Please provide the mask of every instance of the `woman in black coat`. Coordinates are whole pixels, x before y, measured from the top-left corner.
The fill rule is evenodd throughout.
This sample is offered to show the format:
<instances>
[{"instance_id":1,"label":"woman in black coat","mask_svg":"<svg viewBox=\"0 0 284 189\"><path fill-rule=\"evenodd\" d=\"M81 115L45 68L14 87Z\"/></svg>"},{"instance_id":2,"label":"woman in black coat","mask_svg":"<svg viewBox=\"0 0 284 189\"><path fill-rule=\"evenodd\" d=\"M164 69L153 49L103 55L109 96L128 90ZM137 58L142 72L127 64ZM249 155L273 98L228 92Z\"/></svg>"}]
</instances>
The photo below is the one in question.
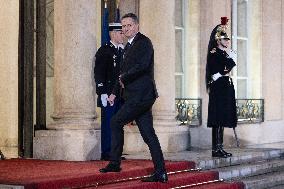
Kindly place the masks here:
<instances>
[{"instance_id":1,"label":"woman in black coat","mask_svg":"<svg viewBox=\"0 0 284 189\"><path fill-rule=\"evenodd\" d=\"M227 152L223 149L223 141L224 127L232 128L236 127L237 123L236 103L234 86L232 80L229 75L234 66L236 65L234 59L235 54L228 48L230 39L226 32L226 24L228 20L225 16L221 18L221 24L216 26L213 30L211 34L208 49L206 71L206 84L209 95L208 115L207 126L212 129L212 156L215 157L224 157L224 158L232 156L232 154Z\"/></svg>"}]
</instances>

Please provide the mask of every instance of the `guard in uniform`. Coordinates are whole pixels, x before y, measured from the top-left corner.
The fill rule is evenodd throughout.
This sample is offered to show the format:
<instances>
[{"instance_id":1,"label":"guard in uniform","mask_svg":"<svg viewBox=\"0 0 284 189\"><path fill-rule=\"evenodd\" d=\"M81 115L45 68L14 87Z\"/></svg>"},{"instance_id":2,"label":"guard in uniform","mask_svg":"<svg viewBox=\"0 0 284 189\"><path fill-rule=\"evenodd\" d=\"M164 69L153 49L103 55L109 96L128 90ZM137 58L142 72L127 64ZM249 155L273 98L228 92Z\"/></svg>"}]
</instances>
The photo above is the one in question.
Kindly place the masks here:
<instances>
[{"instance_id":1,"label":"guard in uniform","mask_svg":"<svg viewBox=\"0 0 284 189\"><path fill-rule=\"evenodd\" d=\"M115 82L119 76L122 57L123 43L123 35L121 31L122 27L120 23L110 23L109 26L110 42L104 45L99 48L96 54L94 74L96 85L96 92L98 96L97 102L97 106L101 108L101 160L108 160L111 147L111 134L110 121L112 117L118 110L121 102L121 98L117 98L113 106L110 106L107 100L113 89Z\"/></svg>"},{"instance_id":2,"label":"guard in uniform","mask_svg":"<svg viewBox=\"0 0 284 189\"><path fill-rule=\"evenodd\" d=\"M234 87L230 73L233 68L236 64L236 54L228 47L230 39L226 32L227 17L221 17L221 24L217 25L213 30L211 34L208 49L206 71L206 82L207 90L209 94L208 117L207 126L212 129L212 157L220 157L224 158L232 156L232 154L227 152L223 149L223 143L224 127L233 128L237 127L237 118L236 107L235 92Z\"/></svg>"}]
</instances>

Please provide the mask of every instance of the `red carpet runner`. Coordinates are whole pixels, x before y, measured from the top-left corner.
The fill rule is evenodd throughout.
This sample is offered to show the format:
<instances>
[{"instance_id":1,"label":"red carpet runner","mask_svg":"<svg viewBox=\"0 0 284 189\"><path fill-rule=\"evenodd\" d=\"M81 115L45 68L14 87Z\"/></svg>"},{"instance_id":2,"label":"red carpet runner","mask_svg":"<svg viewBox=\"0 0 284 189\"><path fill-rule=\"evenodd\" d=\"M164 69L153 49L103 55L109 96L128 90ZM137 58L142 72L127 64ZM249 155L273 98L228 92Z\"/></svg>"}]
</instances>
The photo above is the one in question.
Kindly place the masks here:
<instances>
[{"instance_id":1,"label":"red carpet runner","mask_svg":"<svg viewBox=\"0 0 284 189\"><path fill-rule=\"evenodd\" d=\"M243 189L244 185L241 183L232 183L218 182L194 186L198 183L215 180L219 180L218 172L208 171L192 171L173 174L169 174L169 182L165 184L159 183L144 183L139 180L141 179L119 182L114 181L129 178L139 177L151 174L153 170L153 165L151 161L147 160L130 160L122 161L122 171L119 173L111 173L101 174L98 170L106 165L108 162L100 161L74 162L62 161L54 161L14 159L0 161L0 184L19 185L25 186L25 189L39 189L80 188L93 188L104 189L108 188L119 189L165 189L188 185L190 188L211 189ZM191 169L195 168L195 162L180 161L176 162L172 161L167 161L166 164L167 172L173 172L181 170Z\"/></svg>"}]
</instances>

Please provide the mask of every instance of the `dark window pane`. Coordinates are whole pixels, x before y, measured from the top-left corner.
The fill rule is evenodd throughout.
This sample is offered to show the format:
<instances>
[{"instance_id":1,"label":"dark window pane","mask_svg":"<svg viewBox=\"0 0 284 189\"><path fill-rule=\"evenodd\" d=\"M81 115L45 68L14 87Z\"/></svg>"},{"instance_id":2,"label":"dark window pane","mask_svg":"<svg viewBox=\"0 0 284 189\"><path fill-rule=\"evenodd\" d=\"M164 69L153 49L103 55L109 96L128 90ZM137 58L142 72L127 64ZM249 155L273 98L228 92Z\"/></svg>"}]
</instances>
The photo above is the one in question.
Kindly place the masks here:
<instances>
[{"instance_id":1,"label":"dark window pane","mask_svg":"<svg viewBox=\"0 0 284 189\"><path fill-rule=\"evenodd\" d=\"M237 67L237 76L242 77L247 77L247 40L238 40L238 49L237 54L238 58Z\"/></svg>"},{"instance_id":2,"label":"dark window pane","mask_svg":"<svg viewBox=\"0 0 284 189\"><path fill-rule=\"evenodd\" d=\"M175 0L175 26L182 27L183 27L183 13L182 9L183 10L182 6L183 4L183 0Z\"/></svg>"},{"instance_id":3,"label":"dark window pane","mask_svg":"<svg viewBox=\"0 0 284 189\"><path fill-rule=\"evenodd\" d=\"M237 16L238 14L237 18L238 22L237 24L238 26L238 30L237 32L239 37L247 37L247 2L244 0L238 0L238 4L237 7L238 5Z\"/></svg>"},{"instance_id":4,"label":"dark window pane","mask_svg":"<svg viewBox=\"0 0 284 189\"><path fill-rule=\"evenodd\" d=\"M245 79L238 79L237 92L237 98L247 98L247 80Z\"/></svg>"},{"instance_id":5,"label":"dark window pane","mask_svg":"<svg viewBox=\"0 0 284 189\"><path fill-rule=\"evenodd\" d=\"M180 75L176 75L175 78L175 97L178 98L182 98L182 83L183 85L182 80L182 76Z\"/></svg>"},{"instance_id":6,"label":"dark window pane","mask_svg":"<svg viewBox=\"0 0 284 189\"><path fill-rule=\"evenodd\" d=\"M175 72L183 72L182 61L182 30L176 30L175 35L175 41L176 45L175 52Z\"/></svg>"}]
</instances>

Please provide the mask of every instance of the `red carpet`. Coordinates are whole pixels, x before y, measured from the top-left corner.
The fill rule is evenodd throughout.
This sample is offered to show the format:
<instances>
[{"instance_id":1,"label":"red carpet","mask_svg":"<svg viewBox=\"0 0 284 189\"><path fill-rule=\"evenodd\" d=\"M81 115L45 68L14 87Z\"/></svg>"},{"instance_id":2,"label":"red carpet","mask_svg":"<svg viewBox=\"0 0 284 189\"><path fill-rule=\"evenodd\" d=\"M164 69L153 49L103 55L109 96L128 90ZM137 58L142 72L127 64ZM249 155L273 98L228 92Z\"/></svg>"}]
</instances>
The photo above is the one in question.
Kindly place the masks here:
<instances>
[{"instance_id":1,"label":"red carpet","mask_svg":"<svg viewBox=\"0 0 284 189\"><path fill-rule=\"evenodd\" d=\"M112 183L106 184L106 182L132 177L138 177L151 174L153 170L153 163L149 160L130 160L122 161L122 171L119 173L109 173L103 174L97 171L108 163L104 161L70 162L66 161L56 161L13 159L0 161L0 183L3 184L20 185L25 186L25 189L47 189L70 188L95 188L134 189L153 189L157 188L161 189L172 188L177 186L193 184L211 180L218 179L218 173L210 171L202 172L197 171L191 172L186 172L169 175L169 181L167 184L157 183L143 183L139 180L126 181L117 183ZM180 161L178 162L171 161L166 161L166 167L168 172L195 168L195 162ZM216 188L217 186L221 189L242 189L243 187L242 183L229 183L220 182L216 183L208 184L205 188ZM201 188L204 186L196 186L195 188Z\"/></svg>"}]
</instances>

